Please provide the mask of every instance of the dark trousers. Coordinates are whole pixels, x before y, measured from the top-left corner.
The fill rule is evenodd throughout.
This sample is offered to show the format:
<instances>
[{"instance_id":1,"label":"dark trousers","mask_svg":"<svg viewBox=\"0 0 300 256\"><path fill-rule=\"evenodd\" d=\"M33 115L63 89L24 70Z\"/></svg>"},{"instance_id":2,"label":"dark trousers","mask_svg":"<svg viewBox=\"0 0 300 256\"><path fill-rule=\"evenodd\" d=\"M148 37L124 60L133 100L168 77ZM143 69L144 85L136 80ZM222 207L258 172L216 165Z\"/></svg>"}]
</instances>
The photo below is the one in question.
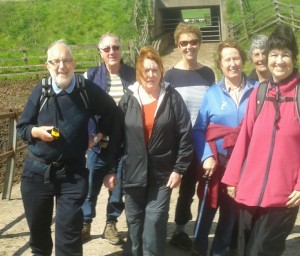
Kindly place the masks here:
<instances>
[{"instance_id":1,"label":"dark trousers","mask_svg":"<svg viewBox=\"0 0 300 256\"><path fill-rule=\"evenodd\" d=\"M84 201L87 191L87 170L85 168L79 172L72 175L67 175L64 173L59 173L52 176L50 183L44 183L44 177L40 175L34 175L31 177L22 177L21 190L26 217L30 231L30 245L33 255L40 256L50 256L52 251L53 245L51 234L51 226L54 202L54 198L56 199L55 203L56 207L55 230L55 252L57 256L82 256L82 243L81 234L83 218L81 206Z\"/></svg>"},{"instance_id":2,"label":"dark trousers","mask_svg":"<svg viewBox=\"0 0 300 256\"><path fill-rule=\"evenodd\" d=\"M237 222L238 214L238 210L237 205L233 199L228 196L225 186L220 186L219 189L218 202L219 210L219 218L215 232L215 235L210 252L210 255L217 256L222 256L226 255L226 251L231 245L234 227ZM198 236L195 237L194 248L202 254L207 255L209 241L208 240L209 233L216 213L218 208L212 208L207 205L205 205L199 228ZM201 203L199 202L199 208Z\"/></svg>"},{"instance_id":3,"label":"dark trousers","mask_svg":"<svg viewBox=\"0 0 300 256\"><path fill-rule=\"evenodd\" d=\"M196 185L197 181L196 175L197 163L197 158L195 154L191 165L186 172L182 177L182 178L179 190L179 198L178 196L175 212L175 223L178 225L184 225L188 223L188 221L192 219L191 206L193 202L193 198L195 194Z\"/></svg>"},{"instance_id":4,"label":"dark trousers","mask_svg":"<svg viewBox=\"0 0 300 256\"><path fill-rule=\"evenodd\" d=\"M97 199L102 187L104 178L107 173L103 168L105 166L107 157L107 150L102 148L100 153L95 152L91 149L88 149L87 154L87 167L89 171L89 188L87 196L85 201L82 207L84 218L84 223L91 223L93 219L96 215L96 209ZM122 177L123 161L120 157L117 168L117 186L112 190L114 191L109 191L109 196L107 204L107 217L106 222L117 222L117 218L121 215L124 209L124 203L122 199L123 195L121 183L122 183Z\"/></svg>"},{"instance_id":5,"label":"dark trousers","mask_svg":"<svg viewBox=\"0 0 300 256\"><path fill-rule=\"evenodd\" d=\"M296 220L299 207L291 208L276 208L272 207L266 208L241 206L239 216L239 225L238 248L239 256L256 256L260 255L267 256L277 256L282 255L285 249L285 241L294 226Z\"/></svg>"},{"instance_id":6,"label":"dark trousers","mask_svg":"<svg viewBox=\"0 0 300 256\"><path fill-rule=\"evenodd\" d=\"M128 243L124 252L124 255L137 256L165 256L165 247L167 235L167 227L171 190L164 185L152 185L147 187L124 188L125 198L125 208L128 227L129 239L127 239Z\"/></svg>"}]
</instances>

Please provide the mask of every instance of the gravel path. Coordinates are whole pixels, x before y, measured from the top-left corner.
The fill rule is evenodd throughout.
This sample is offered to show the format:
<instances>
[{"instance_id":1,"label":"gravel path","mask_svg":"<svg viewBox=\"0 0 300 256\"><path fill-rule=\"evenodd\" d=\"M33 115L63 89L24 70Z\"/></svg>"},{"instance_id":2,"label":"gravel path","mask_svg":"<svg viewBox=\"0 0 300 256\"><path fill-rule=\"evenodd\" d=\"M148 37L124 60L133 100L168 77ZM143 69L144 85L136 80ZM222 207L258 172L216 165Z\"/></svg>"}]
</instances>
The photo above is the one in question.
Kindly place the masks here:
<instances>
[{"instance_id":1,"label":"gravel path","mask_svg":"<svg viewBox=\"0 0 300 256\"><path fill-rule=\"evenodd\" d=\"M4 200L0 201L0 256L30 256L31 254L28 244L29 234L24 214L19 185L13 187L12 200ZM97 216L94 220L91 231L92 239L83 245L84 255L91 256L113 256L122 255L122 250L121 246L114 246L109 244L106 240L102 239L102 234L105 223L105 208L107 200L107 190L103 189L98 200L97 211ZM283 256L295 256L300 255L300 214L298 214L298 220L291 234L287 240L287 249ZM168 241L172 235L175 226L174 221L174 215L176 202L178 193L178 189L174 189L171 200L169 221L168 226ZM191 253L180 250L167 243L167 251L166 256L189 256ZM193 216L193 220L188 223L187 228L188 233L192 235L193 231L193 227L195 223L197 203L197 198L195 198L192 208ZM124 213L122 214L117 225L118 228L123 238L125 238L127 230ZM213 232L210 233L210 241L212 240ZM216 222L214 220L213 230ZM54 232L54 225L52 225L52 229Z\"/></svg>"}]
</instances>

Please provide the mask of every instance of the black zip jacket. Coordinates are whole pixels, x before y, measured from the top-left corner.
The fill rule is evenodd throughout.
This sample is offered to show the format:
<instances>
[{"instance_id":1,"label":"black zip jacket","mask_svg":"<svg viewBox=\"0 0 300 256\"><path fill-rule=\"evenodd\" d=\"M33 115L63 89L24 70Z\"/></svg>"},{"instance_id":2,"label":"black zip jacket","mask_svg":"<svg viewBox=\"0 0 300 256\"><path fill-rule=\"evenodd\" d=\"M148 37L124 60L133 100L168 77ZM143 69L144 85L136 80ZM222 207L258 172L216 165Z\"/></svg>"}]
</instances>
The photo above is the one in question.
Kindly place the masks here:
<instances>
[{"instance_id":1,"label":"black zip jacket","mask_svg":"<svg viewBox=\"0 0 300 256\"><path fill-rule=\"evenodd\" d=\"M114 125L113 139L110 143L110 149L116 156L121 143L125 146L123 178L123 188L134 187L144 187L148 185L161 184L166 184L172 171L182 174L186 171L192 161L193 153L191 127L190 116L182 98L178 92L168 83L162 83L160 95L158 101L158 106L155 114L154 125L148 146L145 145L141 106L138 95L138 88L140 85L136 82L134 85L130 86L128 91L123 96L119 104L118 117Z\"/></svg>"}]
</instances>

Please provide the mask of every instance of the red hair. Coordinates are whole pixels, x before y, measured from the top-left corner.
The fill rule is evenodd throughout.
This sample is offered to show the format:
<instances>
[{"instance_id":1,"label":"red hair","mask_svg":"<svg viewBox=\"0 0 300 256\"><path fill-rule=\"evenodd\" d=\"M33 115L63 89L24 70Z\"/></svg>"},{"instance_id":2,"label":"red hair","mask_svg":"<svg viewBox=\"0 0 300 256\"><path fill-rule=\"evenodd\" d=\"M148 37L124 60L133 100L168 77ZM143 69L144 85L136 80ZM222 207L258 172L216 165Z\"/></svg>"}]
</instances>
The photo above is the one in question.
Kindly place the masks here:
<instances>
[{"instance_id":1,"label":"red hair","mask_svg":"<svg viewBox=\"0 0 300 256\"><path fill-rule=\"evenodd\" d=\"M158 52L151 46L146 46L142 48L141 47L140 52L137 60L136 67L136 80L141 84L144 77L144 61L145 59L149 59L155 61L158 65L163 78L163 73L164 71L162 62L161 57L160 57Z\"/></svg>"}]
</instances>

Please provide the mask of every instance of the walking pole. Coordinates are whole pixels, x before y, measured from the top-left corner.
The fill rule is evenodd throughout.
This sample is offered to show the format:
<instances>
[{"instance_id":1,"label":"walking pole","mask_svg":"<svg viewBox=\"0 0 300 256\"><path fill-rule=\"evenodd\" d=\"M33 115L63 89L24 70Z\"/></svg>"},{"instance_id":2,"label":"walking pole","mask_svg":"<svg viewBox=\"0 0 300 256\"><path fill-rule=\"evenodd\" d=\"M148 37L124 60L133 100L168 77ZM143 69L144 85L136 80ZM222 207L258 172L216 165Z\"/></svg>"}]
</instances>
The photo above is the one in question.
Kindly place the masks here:
<instances>
[{"instance_id":1,"label":"walking pole","mask_svg":"<svg viewBox=\"0 0 300 256\"><path fill-rule=\"evenodd\" d=\"M203 197L200 208L198 213L198 217L196 225L194 234L194 238L196 238L198 234L201 221L204 209L207 193L208 192L209 182L210 177L206 176L204 176L205 180L204 192Z\"/></svg>"}]
</instances>

